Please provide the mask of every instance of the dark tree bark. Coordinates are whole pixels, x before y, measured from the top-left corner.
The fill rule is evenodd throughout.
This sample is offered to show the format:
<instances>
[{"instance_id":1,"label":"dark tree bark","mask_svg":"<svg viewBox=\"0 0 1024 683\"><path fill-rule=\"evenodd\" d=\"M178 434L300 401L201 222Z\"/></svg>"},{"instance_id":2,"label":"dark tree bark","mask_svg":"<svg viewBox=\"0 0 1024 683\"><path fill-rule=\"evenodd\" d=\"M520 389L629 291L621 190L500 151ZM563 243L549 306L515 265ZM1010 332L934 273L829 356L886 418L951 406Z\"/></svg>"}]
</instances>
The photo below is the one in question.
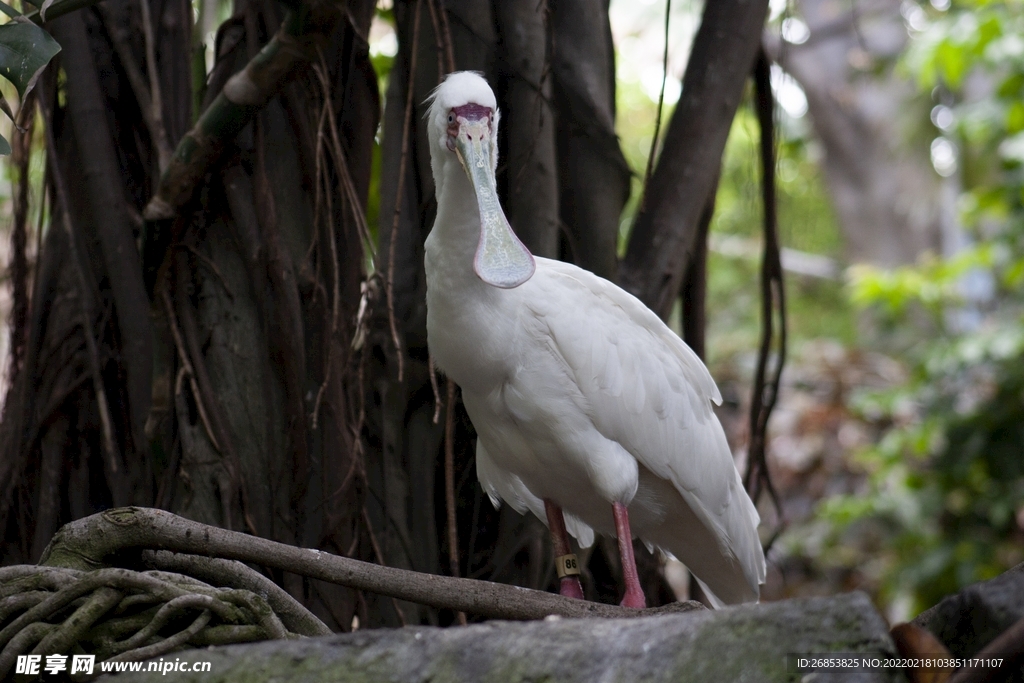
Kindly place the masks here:
<instances>
[{"instance_id":1,"label":"dark tree bark","mask_svg":"<svg viewBox=\"0 0 1024 683\"><path fill-rule=\"evenodd\" d=\"M505 162L504 182L509 222L522 241L535 255L553 258L558 256L559 226L558 166L555 147L555 119L552 102L551 57L549 53L550 35L548 28L549 11L546 3L535 0L498 0L493 3L496 32L501 38L497 88L506 112L501 121L503 135L500 141Z\"/></svg>"},{"instance_id":2,"label":"dark tree bark","mask_svg":"<svg viewBox=\"0 0 1024 683\"><path fill-rule=\"evenodd\" d=\"M374 11L372 2L349 3L348 16L321 50L323 78L298 79L235 139L223 142L227 157L175 219L179 241L170 245L171 259L157 281L152 309L145 293L133 229L159 178L151 120L126 74L131 68L146 74L146 50L138 4L120 1L102 12L103 20L128 26L127 50L115 51L99 15L93 9L63 18L53 30L64 44L68 107L52 111L61 171L74 189L68 198L88 289L76 288L65 231L51 229L42 248L21 375L8 397L2 435L0 518L4 562L34 560L61 523L122 502L163 506L200 520L281 540L373 560L372 533L364 520L365 452L360 447L360 355L352 349L365 258L356 218L365 212L373 138L378 118L377 84L364 38ZM173 144L191 127L190 49L191 6L188 2L150 0L164 125ZM277 27L280 11L271 3L252 2L221 33L209 101ZM109 466L102 456L100 422L82 342L81 310L86 311L96 335L116 440L133 469ZM352 591L283 574L275 577L339 629L348 628L361 603ZM154 364L140 383L135 369L145 358L130 345L152 340ZM134 293L141 309L125 320L124 292ZM49 80L46 103L60 103ZM130 240L110 247L105 238Z\"/></svg>"},{"instance_id":3,"label":"dark tree bark","mask_svg":"<svg viewBox=\"0 0 1024 683\"><path fill-rule=\"evenodd\" d=\"M126 468L123 491L114 491L115 501L120 497L126 505L152 494L147 491L149 480L146 470L145 447L143 428L149 411L152 368L152 333L150 325L148 299L143 283L141 266L128 216L122 181L125 170L119 162L108 120L107 108L88 37L83 13L76 13L57 19L52 28L55 38L62 44L64 69L68 73L67 98L69 114L82 161L81 172L103 258L104 269L115 302L114 317L118 332L127 401L120 409L127 414L130 430L121 445L126 455L122 466Z\"/></svg>"},{"instance_id":4,"label":"dark tree bark","mask_svg":"<svg viewBox=\"0 0 1024 683\"><path fill-rule=\"evenodd\" d=\"M94 10L84 10L54 22L53 32L66 43L60 59L68 76L64 93L67 107L50 112L60 169L49 167L51 217L59 227L67 208L76 232L73 250L63 229L50 230L40 252L23 366L7 397L2 430L3 454L0 458L0 518L5 560L30 559L39 545L32 540L51 535L69 514L87 513L119 501L152 502L155 472L162 464L149 458L144 426L149 415L153 374L149 302L143 290L135 242L136 216L147 195L155 159L135 101L104 32L104 23ZM155 47L169 73L175 64L187 64L186 45L175 41L176 31L159 32ZM153 3L154 21L169 27L191 24L188 3ZM41 444L51 453L61 443L61 463L56 480L50 468L40 468ZM140 21L137 5L123 1L107 8L130 25ZM98 366L110 413L104 419L89 367ZM48 106L58 100L55 79L49 74L40 82L41 97ZM58 173L69 188L66 207L56 200L53 184ZM165 113L190 94L165 91ZM87 321L100 353L89 354L83 326ZM117 449L112 455L101 446L103 432L109 432ZM60 497L42 504L55 481ZM87 482L86 491L71 491L70 483ZM84 272L87 285L83 291L75 272ZM134 57L141 60L141 40Z\"/></svg>"},{"instance_id":5,"label":"dark tree bark","mask_svg":"<svg viewBox=\"0 0 1024 683\"><path fill-rule=\"evenodd\" d=\"M706 310L708 234L714 213L718 180L717 173L713 185L699 219L694 250L691 260L687 267L681 293L682 307L682 325L683 339L701 359L705 360L706 322L705 310Z\"/></svg>"},{"instance_id":6,"label":"dark tree bark","mask_svg":"<svg viewBox=\"0 0 1024 683\"><path fill-rule=\"evenodd\" d=\"M608 0L552 0L551 11L554 51L553 63L555 103L558 119L558 147L561 220L568 233L569 256L576 264L612 281L617 276L619 219L630 192L630 170L622 153L615 130L615 74L614 49L608 16Z\"/></svg>"}]
</instances>

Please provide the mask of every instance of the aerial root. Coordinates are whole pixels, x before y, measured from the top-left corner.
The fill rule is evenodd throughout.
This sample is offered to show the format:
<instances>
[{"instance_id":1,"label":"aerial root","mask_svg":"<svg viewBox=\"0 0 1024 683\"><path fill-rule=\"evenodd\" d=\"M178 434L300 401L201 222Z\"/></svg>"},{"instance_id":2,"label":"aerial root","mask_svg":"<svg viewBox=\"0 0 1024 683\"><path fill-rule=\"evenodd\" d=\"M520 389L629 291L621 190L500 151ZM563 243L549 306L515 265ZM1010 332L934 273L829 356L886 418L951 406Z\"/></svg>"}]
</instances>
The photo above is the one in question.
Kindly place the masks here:
<instances>
[{"instance_id":1,"label":"aerial root","mask_svg":"<svg viewBox=\"0 0 1024 683\"><path fill-rule=\"evenodd\" d=\"M0 680L9 674L19 654L66 654L83 651L95 654L98 661L142 660L195 646L220 645L268 639L287 639L330 632L326 627L300 629L306 633L290 631L270 603L281 599L279 595L264 597L248 589L216 587L186 575L156 570L138 571L120 568L108 568L85 571L57 567L20 565L0 569ZM209 558L194 559L208 562Z\"/></svg>"}]
</instances>

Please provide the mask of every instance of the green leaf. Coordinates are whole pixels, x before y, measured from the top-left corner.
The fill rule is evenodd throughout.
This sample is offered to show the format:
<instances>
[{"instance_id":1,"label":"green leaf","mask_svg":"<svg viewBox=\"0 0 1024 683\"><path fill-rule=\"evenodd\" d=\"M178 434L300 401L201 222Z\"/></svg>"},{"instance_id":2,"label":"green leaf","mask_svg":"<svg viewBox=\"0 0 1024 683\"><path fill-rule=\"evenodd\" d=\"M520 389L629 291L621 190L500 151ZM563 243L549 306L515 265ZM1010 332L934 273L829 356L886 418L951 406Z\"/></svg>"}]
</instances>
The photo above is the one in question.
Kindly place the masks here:
<instances>
[{"instance_id":1,"label":"green leaf","mask_svg":"<svg viewBox=\"0 0 1024 683\"><path fill-rule=\"evenodd\" d=\"M1016 73L1011 73L1000 85L997 91L999 97L1007 99L1017 97L1024 85L1024 74Z\"/></svg>"},{"instance_id":2,"label":"green leaf","mask_svg":"<svg viewBox=\"0 0 1024 683\"><path fill-rule=\"evenodd\" d=\"M9 5L0 1L0 11L10 17L15 18L23 15L19 12Z\"/></svg>"},{"instance_id":3,"label":"green leaf","mask_svg":"<svg viewBox=\"0 0 1024 683\"><path fill-rule=\"evenodd\" d=\"M977 29L975 49L975 53L980 56L984 49L994 40L1004 35L1000 16L992 15L980 23Z\"/></svg>"},{"instance_id":4,"label":"green leaf","mask_svg":"<svg viewBox=\"0 0 1024 683\"><path fill-rule=\"evenodd\" d=\"M50 61L60 50L60 46L46 31L32 23L24 20L16 20L0 26L0 74L12 82L16 87L22 100L30 91L39 75Z\"/></svg>"},{"instance_id":5,"label":"green leaf","mask_svg":"<svg viewBox=\"0 0 1024 683\"><path fill-rule=\"evenodd\" d=\"M957 89L960 85L967 69L963 47L952 44L949 40L941 42L935 53L936 63L947 85L952 89Z\"/></svg>"},{"instance_id":6,"label":"green leaf","mask_svg":"<svg viewBox=\"0 0 1024 683\"><path fill-rule=\"evenodd\" d=\"M0 134L0 155L6 156L12 154L12 149L8 141Z\"/></svg>"}]
</instances>

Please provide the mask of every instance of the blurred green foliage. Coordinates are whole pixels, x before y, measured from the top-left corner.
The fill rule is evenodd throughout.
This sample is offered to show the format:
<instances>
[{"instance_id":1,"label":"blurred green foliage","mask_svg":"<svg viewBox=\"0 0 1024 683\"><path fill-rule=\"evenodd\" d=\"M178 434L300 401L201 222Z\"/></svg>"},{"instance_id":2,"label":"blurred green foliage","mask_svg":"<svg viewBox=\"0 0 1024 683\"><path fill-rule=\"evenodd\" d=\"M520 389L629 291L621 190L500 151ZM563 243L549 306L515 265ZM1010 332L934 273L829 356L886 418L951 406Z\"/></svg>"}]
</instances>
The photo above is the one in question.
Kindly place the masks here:
<instances>
[{"instance_id":1,"label":"blurred green foliage","mask_svg":"<svg viewBox=\"0 0 1024 683\"><path fill-rule=\"evenodd\" d=\"M850 297L853 304L860 308L875 308L886 324L895 325L905 323L909 307L916 304L928 313L937 327L943 327L942 319L951 307L965 304L962 292L963 279L977 269L990 269L995 265L993 244L983 243L973 248L967 249L952 257L944 259L926 253L917 265L900 267L887 270L864 264L852 265L848 272Z\"/></svg>"},{"instance_id":2,"label":"blurred green foliage","mask_svg":"<svg viewBox=\"0 0 1024 683\"><path fill-rule=\"evenodd\" d=\"M1024 368L1019 361L1024 348L1024 327L1017 325L992 325L972 334L939 336L911 351L912 375L907 385L886 391L861 393L852 400L851 408L865 420L882 427L878 442L856 454L856 462L867 474L866 488L852 495L829 498L821 507L819 516L831 526L822 559L825 565L833 564L862 572L870 585L876 583L882 603L907 602L911 616L970 583L992 577L1024 560L1020 520L1024 489Z\"/></svg>"},{"instance_id":3,"label":"blurred green foliage","mask_svg":"<svg viewBox=\"0 0 1024 683\"><path fill-rule=\"evenodd\" d=\"M761 189L760 133L749 97L737 113L726 147L711 232L713 248L709 258L707 311L708 363L714 366L734 362L742 354L751 355L758 345L761 333L759 279L763 224ZM776 168L779 236L781 247L841 259L843 242L818 163L819 152L805 120L789 118L783 110L780 115ZM787 313L791 344L798 345L804 340L829 337L851 345L856 339L854 320L841 281L820 279L786 273ZM756 245L756 258L739 258L715 252L716 238L741 237Z\"/></svg>"},{"instance_id":4,"label":"blurred green foliage","mask_svg":"<svg viewBox=\"0 0 1024 683\"><path fill-rule=\"evenodd\" d=\"M935 101L930 124L936 138L955 146L960 188L960 219L971 242L952 258L927 257L915 266L886 271L866 266L850 269L850 300L873 316L878 326L899 342L898 349L912 371L908 385L892 390L860 394L851 408L881 429L879 441L856 456L867 475L866 490L825 501L819 516L831 526L823 561L850 568L858 567L878 582L882 602L904 602L911 615L970 583L990 578L1024 559L1024 323L1021 286L1024 281L1024 53L1024 4L1018 1L958 0L944 12L922 2L926 26L912 32L903 67Z\"/></svg>"}]
</instances>

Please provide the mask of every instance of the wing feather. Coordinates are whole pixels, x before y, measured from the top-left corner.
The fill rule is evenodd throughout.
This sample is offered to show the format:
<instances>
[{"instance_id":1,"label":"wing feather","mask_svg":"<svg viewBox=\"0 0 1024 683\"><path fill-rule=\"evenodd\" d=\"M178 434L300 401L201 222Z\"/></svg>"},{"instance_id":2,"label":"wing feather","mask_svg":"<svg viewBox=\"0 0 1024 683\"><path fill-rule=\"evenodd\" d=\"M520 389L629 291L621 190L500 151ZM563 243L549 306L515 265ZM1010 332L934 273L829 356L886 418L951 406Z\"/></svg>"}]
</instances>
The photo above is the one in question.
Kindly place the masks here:
<instances>
[{"instance_id":1,"label":"wing feather","mask_svg":"<svg viewBox=\"0 0 1024 683\"><path fill-rule=\"evenodd\" d=\"M481 485L496 510L503 500L520 514L532 513L546 525L547 520L544 502L530 491L518 476L497 466L488 453L482 439L478 438L476 456L477 475ZM565 512L564 518L567 531L577 540L581 548L587 548L593 544L595 536L593 529L576 516Z\"/></svg>"},{"instance_id":2,"label":"wing feather","mask_svg":"<svg viewBox=\"0 0 1024 683\"><path fill-rule=\"evenodd\" d=\"M755 531L760 518L740 482L725 435L711 405L721 403L721 395L708 370L694 352L639 300L603 279L571 265L539 258L537 275L548 296L526 303L534 316L546 327L555 348L579 386L591 421L606 438L614 440L656 476L670 481L701 521L713 532L724 555L737 557L749 582L755 586L764 580L764 558Z\"/></svg>"}]
</instances>

